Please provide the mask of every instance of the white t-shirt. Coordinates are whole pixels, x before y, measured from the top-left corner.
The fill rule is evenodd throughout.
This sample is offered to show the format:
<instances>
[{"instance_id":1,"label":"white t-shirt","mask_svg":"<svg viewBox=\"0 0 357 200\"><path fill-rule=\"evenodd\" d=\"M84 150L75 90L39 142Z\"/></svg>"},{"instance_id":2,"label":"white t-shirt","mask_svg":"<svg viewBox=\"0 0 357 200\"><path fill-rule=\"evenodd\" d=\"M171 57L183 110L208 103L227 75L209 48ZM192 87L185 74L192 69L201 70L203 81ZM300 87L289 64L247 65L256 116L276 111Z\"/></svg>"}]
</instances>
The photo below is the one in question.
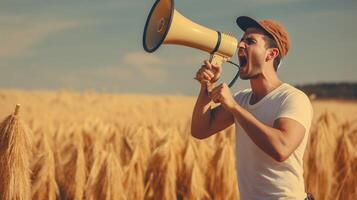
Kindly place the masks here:
<instances>
[{"instance_id":1,"label":"white t-shirt","mask_svg":"<svg viewBox=\"0 0 357 200\"><path fill-rule=\"evenodd\" d=\"M295 120L304 126L306 131L302 142L292 154L283 162L278 162L271 157L258 147L251 139L235 119L236 129L236 140L237 172L240 195L240 200L283 200L303 200L306 196L303 175L303 157L309 133L313 113L311 104L309 98L301 91L288 84L285 83L280 86L268 94L262 99L254 105L249 104L252 92L250 88L239 92L234 95L235 101L240 105L256 117L259 121L273 128L274 121L279 118L283 117L290 118Z\"/></svg>"}]
</instances>

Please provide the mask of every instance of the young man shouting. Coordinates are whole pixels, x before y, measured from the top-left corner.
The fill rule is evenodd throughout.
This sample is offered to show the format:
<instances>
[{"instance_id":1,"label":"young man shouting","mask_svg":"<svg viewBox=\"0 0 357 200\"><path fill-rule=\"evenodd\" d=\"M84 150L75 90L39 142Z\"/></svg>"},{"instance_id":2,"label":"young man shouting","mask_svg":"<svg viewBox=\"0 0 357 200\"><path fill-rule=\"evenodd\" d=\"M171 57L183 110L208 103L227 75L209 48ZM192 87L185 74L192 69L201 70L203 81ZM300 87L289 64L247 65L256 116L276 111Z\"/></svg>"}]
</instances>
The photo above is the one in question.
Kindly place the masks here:
<instances>
[{"instance_id":1,"label":"young man shouting","mask_svg":"<svg viewBox=\"0 0 357 200\"><path fill-rule=\"evenodd\" d=\"M273 20L267 20L257 21L249 17L243 16L237 18L237 24L245 32L238 45L238 55L240 66L240 78L250 81L251 89L244 90L232 95L228 87L224 82L208 93L207 87L211 88L216 80L220 77L222 67L213 65L206 61L198 71L195 78L201 83L201 89L193 111L191 131L193 136L200 139L206 138L225 129L234 123L236 127L236 148L237 172L240 195L240 200L295 199L307 199L303 176L303 156L307 142L313 113L310 101L304 93L278 78L277 71L280 61L287 55L290 45L288 34L284 27L279 23ZM217 107L211 110L211 101L221 104Z\"/></svg>"}]
</instances>

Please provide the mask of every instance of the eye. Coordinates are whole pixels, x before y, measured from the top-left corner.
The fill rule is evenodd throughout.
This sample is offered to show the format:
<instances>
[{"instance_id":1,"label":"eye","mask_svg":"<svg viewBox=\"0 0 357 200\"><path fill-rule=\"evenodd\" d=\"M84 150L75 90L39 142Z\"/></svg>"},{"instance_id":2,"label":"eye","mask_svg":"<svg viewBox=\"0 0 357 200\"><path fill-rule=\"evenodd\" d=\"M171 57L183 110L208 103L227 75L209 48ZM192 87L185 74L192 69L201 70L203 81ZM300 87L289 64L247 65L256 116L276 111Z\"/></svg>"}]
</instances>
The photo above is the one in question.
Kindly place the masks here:
<instances>
[{"instance_id":1,"label":"eye","mask_svg":"<svg viewBox=\"0 0 357 200\"><path fill-rule=\"evenodd\" d=\"M247 38L246 40L247 44L251 45L256 43L256 41L255 40L251 38Z\"/></svg>"}]
</instances>

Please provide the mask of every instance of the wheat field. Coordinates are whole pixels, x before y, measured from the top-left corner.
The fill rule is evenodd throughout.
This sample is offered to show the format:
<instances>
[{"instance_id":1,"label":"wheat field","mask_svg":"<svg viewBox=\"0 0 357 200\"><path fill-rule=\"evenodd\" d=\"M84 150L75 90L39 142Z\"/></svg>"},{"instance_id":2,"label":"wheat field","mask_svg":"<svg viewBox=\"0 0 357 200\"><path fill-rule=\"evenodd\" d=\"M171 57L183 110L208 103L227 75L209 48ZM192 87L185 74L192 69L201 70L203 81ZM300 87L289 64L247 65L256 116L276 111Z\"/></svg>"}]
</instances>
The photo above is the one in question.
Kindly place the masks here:
<instances>
[{"instance_id":1,"label":"wheat field","mask_svg":"<svg viewBox=\"0 0 357 200\"><path fill-rule=\"evenodd\" d=\"M70 200L95 199L115 200L128 199L152 199L159 200L163 199L232 200L239 198L235 167L235 135L233 126L228 129L205 140L195 140L190 135L190 120L195 98L183 96L166 96L103 94L89 91L80 93L71 91L38 91L0 90L0 197L5 200L20 199L52 200L57 199ZM306 189L314 195L316 199L331 199L352 200L357 198L357 114L357 101L327 101L313 100L314 116L310 139L304 159ZM21 104L19 112L14 114L15 104Z\"/></svg>"}]
</instances>

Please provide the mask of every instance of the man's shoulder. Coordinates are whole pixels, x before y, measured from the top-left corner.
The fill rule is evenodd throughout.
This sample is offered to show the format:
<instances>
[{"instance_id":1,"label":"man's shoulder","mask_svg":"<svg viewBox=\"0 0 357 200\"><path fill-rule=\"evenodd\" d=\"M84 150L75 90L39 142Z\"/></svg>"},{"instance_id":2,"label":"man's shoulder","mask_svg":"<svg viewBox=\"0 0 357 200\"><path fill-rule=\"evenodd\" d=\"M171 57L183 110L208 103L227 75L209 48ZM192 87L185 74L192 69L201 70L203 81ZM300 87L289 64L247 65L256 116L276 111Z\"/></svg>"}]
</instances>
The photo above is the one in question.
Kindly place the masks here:
<instances>
[{"instance_id":1,"label":"man's shoulder","mask_svg":"<svg viewBox=\"0 0 357 200\"><path fill-rule=\"evenodd\" d=\"M294 98L294 97L307 98L308 100L308 97L304 92L297 88L287 83L284 83L284 84L283 88L279 91L279 95L285 98L289 98L287 97Z\"/></svg>"},{"instance_id":2,"label":"man's shoulder","mask_svg":"<svg viewBox=\"0 0 357 200\"><path fill-rule=\"evenodd\" d=\"M312 110L312 107L311 102L309 98L304 92L297 88L289 84L285 84L285 86L283 90L281 92L279 100L280 108L286 108L290 107L299 108L303 110L307 109Z\"/></svg>"},{"instance_id":3,"label":"man's shoulder","mask_svg":"<svg viewBox=\"0 0 357 200\"><path fill-rule=\"evenodd\" d=\"M276 101L278 108L279 108L275 117L275 119L282 118L280 117L285 117L293 119L301 124L308 130L310 126L313 114L313 109L310 100L306 94L302 91L295 87L287 84L287 86L282 90L280 98Z\"/></svg>"}]
</instances>

